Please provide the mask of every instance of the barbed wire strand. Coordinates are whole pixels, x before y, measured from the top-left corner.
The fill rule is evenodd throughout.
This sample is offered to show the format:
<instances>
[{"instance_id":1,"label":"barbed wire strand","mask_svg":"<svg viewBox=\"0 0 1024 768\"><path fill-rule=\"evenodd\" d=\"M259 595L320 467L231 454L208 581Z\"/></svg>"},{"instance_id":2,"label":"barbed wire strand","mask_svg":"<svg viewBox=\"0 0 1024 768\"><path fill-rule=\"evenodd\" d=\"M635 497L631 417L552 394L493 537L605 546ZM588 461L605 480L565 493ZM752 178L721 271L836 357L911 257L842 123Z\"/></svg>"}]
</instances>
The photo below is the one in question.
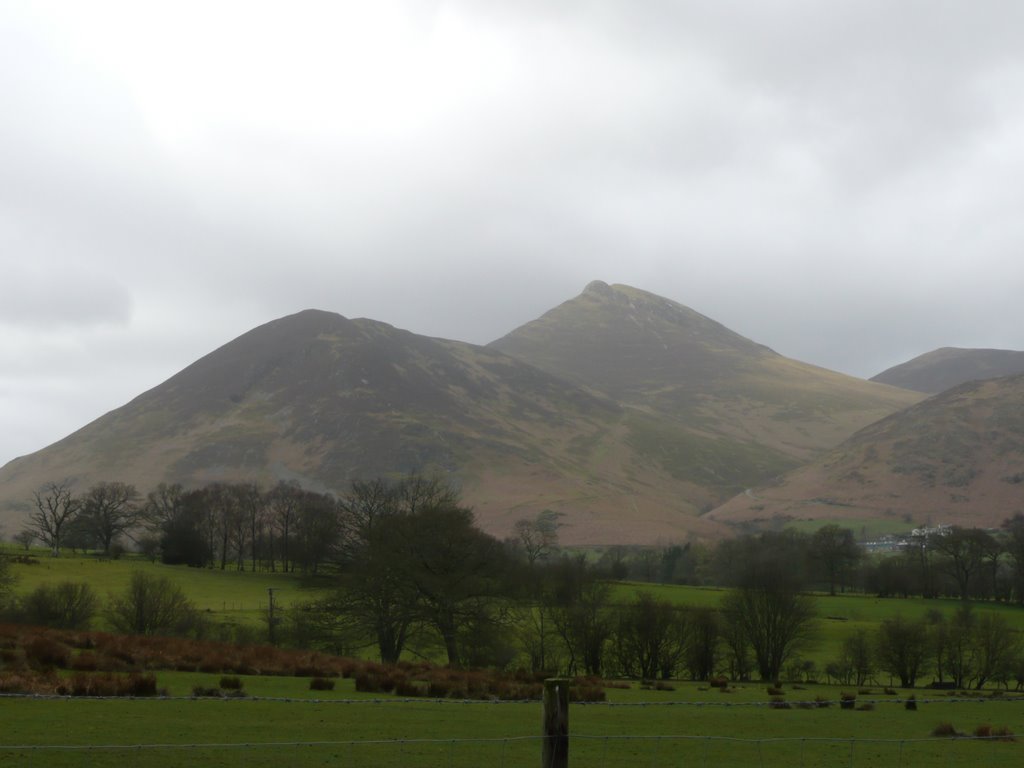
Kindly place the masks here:
<instances>
[{"instance_id":1,"label":"barbed wire strand","mask_svg":"<svg viewBox=\"0 0 1024 768\"><path fill-rule=\"evenodd\" d=\"M56 694L2 692L0 698L88 701L198 701L255 702L356 705L415 704L472 705L536 705L541 703L539 699L472 699L400 697L354 699L329 699L300 697L226 696L78 696L67 694ZM633 702L571 701L573 707L709 707L733 708L752 707L813 709L834 706L850 705L850 700L819 700L796 699L787 701L757 701L735 702L707 701L649 701ZM859 698L854 701L860 704L888 704L903 705L912 700L917 705L932 704L993 704L1024 703L1024 695L976 697L946 697L930 699L888 697L884 698Z\"/></svg>"},{"instance_id":2,"label":"barbed wire strand","mask_svg":"<svg viewBox=\"0 0 1024 768\"><path fill-rule=\"evenodd\" d=\"M273 748L286 747L349 747L398 745L401 749L413 745L448 745L450 754L456 745L471 744L495 745L500 744L504 747L511 742L536 742L555 737L541 736L509 736L433 739L397 739L286 741L259 742L255 741L235 742L126 744L80 744L66 745L44 744L0 744L0 751L121 751L151 749L156 750ZM759 759L763 763L762 746L799 742L802 748L806 742L822 744L849 744L850 758L852 765L855 745L898 745L901 756L904 745L911 744L950 742L993 742L1006 741L1013 737L996 735L982 736L969 735L907 738L783 737L749 738L745 737L667 734L659 735L601 735L571 734L570 741L604 741L606 757L608 743L616 741L650 741L660 744L666 741L678 741L703 742L705 749L712 742L720 742L753 745L758 748Z\"/></svg>"}]
</instances>

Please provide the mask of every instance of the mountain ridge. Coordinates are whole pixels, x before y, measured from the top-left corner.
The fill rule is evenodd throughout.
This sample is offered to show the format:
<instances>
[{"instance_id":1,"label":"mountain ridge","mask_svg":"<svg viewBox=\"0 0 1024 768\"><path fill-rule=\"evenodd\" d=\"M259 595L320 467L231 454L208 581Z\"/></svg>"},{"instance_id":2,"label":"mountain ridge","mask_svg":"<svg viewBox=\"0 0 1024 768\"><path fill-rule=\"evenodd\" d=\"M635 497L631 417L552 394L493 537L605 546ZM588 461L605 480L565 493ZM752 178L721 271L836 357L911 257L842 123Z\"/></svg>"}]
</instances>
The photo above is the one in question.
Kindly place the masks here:
<instances>
[{"instance_id":1,"label":"mountain ridge","mask_svg":"<svg viewBox=\"0 0 1024 768\"><path fill-rule=\"evenodd\" d=\"M706 514L707 518L728 524L769 525L798 520L895 521L911 524L946 522L967 526L997 526L1024 506L1024 374L963 383L863 428L831 451L782 477L777 483L748 490Z\"/></svg>"},{"instance_id":2,"label":"mountain ridge","mask_svg":"<svg viewBox=\"0 0 1024 768\"><path fill-rule=\"evenodd\" d=\"M547 332L551 352L537 365L528 354L510 355L498 342L485 346L423 336L370 319L351 319L324 310L307 310L265 323L219 347L160 384L50 446L0 467L0 514L24 514L31 492L47 481L69 477L83 486L106 479L132 482L145 492L159 481L198 485L216 481L296 481L315 490L344 491L351 480L419 472L438 474L458 485L485 529L505 536L516 520L549 509L563 513L563 541L582 544L631 543L721 537L728 532L722 523L699 516L744 487L776 476L839 442L861 426L919 400L918 395L791 361L680 304L633 288L593 282L579 295L537 319L541 327L528 323L506 336L534 342ZM574 347L581 370L550 370ZM578 343L596 328L605 334L604 348ZM565 330L567 316L571 333L560 341L550 328Z\"/></svg>"},{"instance_id":3,"label":"mountain ridge","mask_svg":"<svg viewBox=\"0 0 1024 768\"><path fill-rule=\"evenodd\" d=\"M929 394L934 394L970 381L1008 376L1024 373L1024 352L1011 350L970 348L942 347L892 367L874 376L870 380Z\"/></svg>"}]
</instances>

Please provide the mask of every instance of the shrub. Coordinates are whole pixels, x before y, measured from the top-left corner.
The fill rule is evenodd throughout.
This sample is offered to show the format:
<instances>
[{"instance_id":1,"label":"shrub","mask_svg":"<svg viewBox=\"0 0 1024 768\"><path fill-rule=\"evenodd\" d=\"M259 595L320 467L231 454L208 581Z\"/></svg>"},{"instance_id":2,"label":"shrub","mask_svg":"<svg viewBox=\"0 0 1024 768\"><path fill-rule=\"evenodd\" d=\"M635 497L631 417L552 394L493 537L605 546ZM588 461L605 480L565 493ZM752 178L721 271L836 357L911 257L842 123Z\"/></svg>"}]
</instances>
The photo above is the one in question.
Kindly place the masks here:
<instances>
[{"instance_id":1,"label":"shrub","mask_svg":"<svg viewBox=\"0 0 1024 768\"><path fill-rule=\"evenodd\" d=\"M224 676L220 678L219 685L220 688L226 690L242 690L243 684L240 678L236 676Z\"/></svg>"},{"instance_id":2,"label":"shrub","mask_svg":"<svg viewBox=\"0 0 1024 768\"><path fill-rule=\"evenodd\" d=\"M165 576L156 576L137 571L132 574L128 588L121 594L110 597L109 620L118 632L141 635L186 635L201 633L203 621L200 614L181 588Z\"/></svg>"},{"instance_id":3,"label":"shrub","mask_svg":"<svg viewBox=\"0 0 1024 768\"><path fill-rule=\"evenodd\" d=\"M424 696L428 694L428 689L423 685L411 680L403 680L397 683L394 691L396 695L410 698Z\"/></svg>"},{"instance_id":4,"label":"shrub","mask_svg":"<svg viewBox=\"0 0 1024 768\"><path fill-rule=\"evenodd\" d=\"M603 687L594 685L570 685L569 695L570 701L583 702L601 702L606 701L607 697L606 693Z\"/></svg>"},{"instance_id":5,"label":"shrub","mask_svg":"<svg viewBox=\"0 0 1024 768\"><path fill-rule=\"evenodd\" d=\"M98 660L95 654L91 652L84 652L72 657L70 663L70 669L77 671L96 671L98 668Z\"/></svg>"},{"instance_id":6,"label":"shrub","mask_svg":"<svg viewBox=\"0 0 1024 768\"><path fill-rule=\"evenodd\" d=\"M855 708L856 699L856 695L847 693L840 693L840 705L841 709L849 709L851 710Z\"/></svg>"},{"instance_id":7,"label":"shrub","mask_svg":"<svg viewBox=\"0 0 1024 768\"><path fill-rule=\"evenodd\" d=\"M917 711L917 704L916 699L913 695L904 702L904 706L906 710L911 711Z\"/></svg>"},{"instance_id":8,"label":"shrub","mask_svg":"<svg viewBox=\"0 0 1024 768\"><path fill-rule=\"evenodd\" d=\"M935 737L957 737L963 735L958 732L952 724L948 722L942 722L934 728L931 735Z\"/></svg>"},{"instance_id":9,"label":"shrub","mask_svg":"<svg viewBox=\"0 0 1024 768\"><path fill-rule=\"evenodd\" d=\"M196 698L220 698L224 696L220 688L209 688L198 685L193 687L192 692L192 696Z\"/></svg>"},{"instance_id":10,"label":"shrub","mask_svg":"<svg viewBox=\"0 0 1024 768\"><path fill-rule=\"evenodd\" d=\"M128 696L154 696L158 694L156 678L151 674L131 674L124 683L122 689Z\"/></svg>"},{"instance_id":11,"label":"shrub","mask_svg":"<svg viewBox=\"0 0 1024 768\"><path fill-rule=\"evenodd\" d=\"M95 591L88 583L65 581L55 584L42 584L21 600L20 612L25 622L30 624L65 629L87 629L98 609L99 601Z\"/></svg>"},{"instance_id":12,"label":"shrub","mask_svg":"<svg viewBox=\"0 0 1024 768\"><path fill-rule=\"evenodd\" d=\"M71 652L67 646L48 637L39 635L30 640L24 647L25 656L27 661L34 666L49 667L67 667L70 658Z\"/></svg>"},{"instance_id":13,"label":"shrub","mask_svg":"<svg viewBox=\"0 0 1024 768\"><path fill-rule=\"evenodd\" d=\"M335 687L335 682L331 679L320 677L315 677L310 680L309 686L309 690L333 691Z\"/></svg>"},{"instance_id":14,"label":"shrub","mask_svg":"<svg viewBox=\"0 0 1024 768\"><path fill-rule=\"evenodd\" d=\"M126 676L107 673L92 674L75 673L62 688L70 695L77 697L114 697L127 696L136 697L157 695L156 678L151 674L134 674Z\"/></svg>"}]
</instances>

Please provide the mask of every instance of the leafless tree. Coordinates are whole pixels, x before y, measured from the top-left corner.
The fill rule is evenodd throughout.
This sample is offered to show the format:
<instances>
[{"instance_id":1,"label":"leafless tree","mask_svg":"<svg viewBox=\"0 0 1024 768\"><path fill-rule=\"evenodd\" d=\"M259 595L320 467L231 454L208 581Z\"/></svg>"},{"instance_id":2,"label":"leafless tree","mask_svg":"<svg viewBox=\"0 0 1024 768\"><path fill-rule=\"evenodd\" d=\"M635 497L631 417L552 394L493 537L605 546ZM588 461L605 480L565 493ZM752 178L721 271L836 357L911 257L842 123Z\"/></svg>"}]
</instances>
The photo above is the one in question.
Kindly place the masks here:
<instances>
[{"instance_id":1,"label":"leafless tree","mask_svg":"<svg viewBox=\"0 0 1024 768\"><path fill-rule=\"evenodd\" d=\"M104 553L109 555L114 541L134 528L141 521L142 511L138 505L139 495L134 486L121 482L100 482L90 488L82 501L81 518L84 527L101 546Z\"/></svg>"},{"instance_id":2,"label":"leafless tree","mask_svg":"<svg viewBox=\"0 0 1024 768\"><path fill-rule=\"evenodd\" d=\"M961 600L969 600L970 590L985 566L987 557L994 552L998 553L998 545L991 535L981 529L968 529L955 526L947 533L930 537L929 542L935 551L941 555L937 567L949 574L957 584Z\"/></svg>"},{"instance_id":3,"label":"leafless tree","mask_svg":"<svg viewBox=\"0 0 1024 768\"><path fill-rule=\"evenodd\" d=\"M30 514L29 521L30 528L43 543L51 549L52 556L59 558L64 537L69 526L81 511L81 500L72 494L70 480L65 480L60 482L51 482L32 495L36 509Z\"/></svg>"},{"instance_id":4,"label":"leafless tree","mask_svg":"<svg viewBox=\"0 0 1024 768\"><path fill-rule=\"evenodd\" d=\"M37 536L35 531L29 529L25 529L17 533L13 538L14 542L21 545L27 552L31 547L32 543L36 540Z\"/></svg>"},{"instance_id":5,"label":"leafless tree","mask_svg":"<svg viewBox=\"0 0 1024 768\"><path fill-rule=\"evenodd\" d=\"M165 576L156 576L137 571L132 576L128 588L121 594L111 596L108 613L109 622L120 632L143 635L183 635L195 633L202 623L200 614L179 586Z\"/></svg>"}]
</instances>

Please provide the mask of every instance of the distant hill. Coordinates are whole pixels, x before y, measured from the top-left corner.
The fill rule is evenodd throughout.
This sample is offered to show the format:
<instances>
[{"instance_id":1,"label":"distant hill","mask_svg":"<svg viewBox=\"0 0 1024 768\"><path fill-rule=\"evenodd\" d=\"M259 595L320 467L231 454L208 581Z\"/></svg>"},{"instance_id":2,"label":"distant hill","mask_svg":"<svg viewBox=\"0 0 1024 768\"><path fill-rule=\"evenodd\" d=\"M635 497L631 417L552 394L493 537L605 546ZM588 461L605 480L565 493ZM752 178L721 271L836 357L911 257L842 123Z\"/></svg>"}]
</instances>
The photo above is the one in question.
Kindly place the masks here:
<instances>
[{"instance_id":1,"label":"distant hill","mask_svg":"<svg viewBox=\"0 0 1024 768\"><path fill-rule=\"evenodd\" d=\"M80 491L101 480L129 481L145 492L161 481L196 486L215 481L296 481L314 490L343 492L352 480L417 472L439 474L460 487L483 527L498 535L508 535L515 520L549 509L563 513L561 539L568 544L640 543L724 536L726 527L699 515L746 487L762 483L839 443L859 428L919 400L918 394L845 376L784 358L677 303L632 288L593 283L582 294L487 347L421 336L375 321L310 310L265 324L224 345L156 387L56 443L0 468L0 519L11 531L20 526L33 491L48 481L70 479Z\"/></svg>"},{"instance_id":2,"label":"distant hill","mask_svg":"<svg viewBox=\"0 0 1024 768\"><path fill-rule=\"evenodd\" d=\"M681 304L631 287L593 282L578 296L488 345L569 381L606 394L638 413L656 416L656 426L638 425L631 435L631 445L674 474L707 488L709 500L744 488L751 477L769 479L834 446L860 428L922 399L918 394L865 381L786 358Z\"/></svg>"},{"instance_id":3,"label":"distant hill","mask_svg":"<svg viewBox=\"0 0 1024 768\"><path fill-rule=\"evenodd\" d=\"M0 470L0 505L10 529L19 526L33 491L49 480L71 478L80 490L100 480L125 480L147 491L163 480L195 486L215 481L255 480L267 485L291 479L313 489L344 491L352 479L399 475L410 472L438 473L461 486L485 527L504 536L515 521L548 507L565 513L564 541L632 541L648 537L717 536L716 525L701 522L687 500L688 486L647 463L624 444L623 410L618 404L496 351L459 342L423 337L371 320L350 320L333 313L310 310L263 325L209 354L160 385L42 451L14 460ZM626 521L626 516L643 518L639 528Z\"/></svg>"},{"instance_id":4,"label":"distant hill","mask_svg":"<svg viewBox=\"0 0 1024 768\"><path fill-rule=\"evenodd\" d=\"M796 520L867 520L946 523L975 526L996 526L1004 519L1024 510L1024 375L964 383L865 428L825 455L786 475L778 483L749 490L710 512L707 517L720 523L767 525Z\"/></svg>"},{"instance_id":5,"label":"distant hill","mask_svg":"<svg viewBox=\"0 0 1024 768\"><path fill-rule=\"evenodd\" d=\"M1024 373L1024 352L1019 351L992 349L967 349L946 347L935 350L893 367L875 376L870 380L929 394L934 394L970 381L1001 377Z\"/></svg>"}]
</instances>

